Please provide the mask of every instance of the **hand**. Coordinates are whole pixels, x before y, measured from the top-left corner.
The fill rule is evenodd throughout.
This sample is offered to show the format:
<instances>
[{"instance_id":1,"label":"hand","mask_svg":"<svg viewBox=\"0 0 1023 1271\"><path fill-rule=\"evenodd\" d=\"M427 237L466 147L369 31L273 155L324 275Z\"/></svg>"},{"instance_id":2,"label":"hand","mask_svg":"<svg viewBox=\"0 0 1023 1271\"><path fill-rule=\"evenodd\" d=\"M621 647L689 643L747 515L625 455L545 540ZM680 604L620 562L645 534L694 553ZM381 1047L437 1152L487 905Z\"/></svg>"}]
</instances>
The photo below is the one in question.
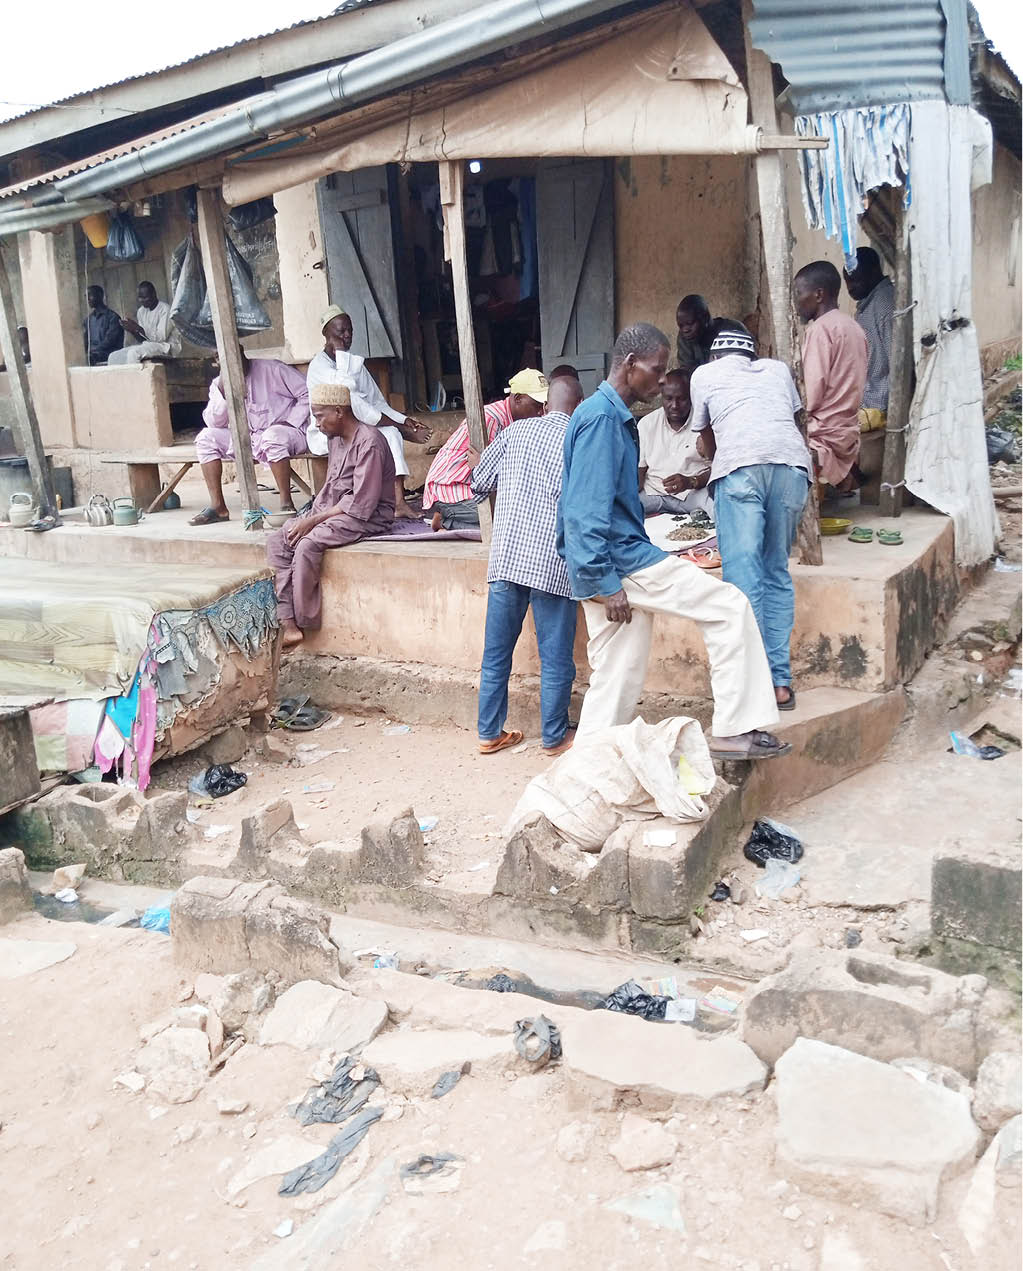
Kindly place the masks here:
<instances>
[{"instance_id":1,"label":"hand","mask_svg":"<svg viewBox=\"0 0 1023 1271\"><path fill-rule=\"evenodd\" d=\"M138 337L142 337L144 333L137 322L128 318L122 318L120 322L121 327L126 331Z\"/></svg>"},{"instance_id":2,"label":"hand","mask_svg":"<svg viewBox=\"0 0 1023 1271\"><path fill-rule=\"evenodd\" d=\"M664 481L664 487L667 494L672 495L676 495L686 490L693 488L693 483L691 479L680 474L674 474L667 477Z\"/></svg>"},{"instance_id":3,"label":"hand","mask_svg":"<svg viewBox=\"0 0 1023 1271\"><path fill-rule=\"evenodd\" d=\"M611 622L621 622L630 623L632 614L630 604L623 589L614 594L603 598L607 619Z\"/></svg>"},{"instance_id":4,"label":"hand","mask_svg":"<svg viewBox=\"0 0 1023 1271\"><path fill-rule=\"evenodd\" d=\"M470 470L474 469L480 462L480 453L469 442L467 449L467 462Z\"/></svg>"},{"instance_id":5,"label":"hand","mask_svg":"<svg viewBox=\"0 0 1023 1271\"><path fill-rule=\"evenodd\" d=\"M284 528L284 535L287 542L292 548L296 547L300 540L319 524L315 517L308 516L294 518L286 522Z\"/></svg>"},{"instance_id":6,"label":"hand","mask_svg":"<svg viewBox=\"0 0 1023 1271\"><path fill-rule=\"evenodd\" d=\"M428 442L433 437L433 428L413 417L406 417L401 428L402 435L408 440L421 444Z\"/></svg>"}]
</instances>

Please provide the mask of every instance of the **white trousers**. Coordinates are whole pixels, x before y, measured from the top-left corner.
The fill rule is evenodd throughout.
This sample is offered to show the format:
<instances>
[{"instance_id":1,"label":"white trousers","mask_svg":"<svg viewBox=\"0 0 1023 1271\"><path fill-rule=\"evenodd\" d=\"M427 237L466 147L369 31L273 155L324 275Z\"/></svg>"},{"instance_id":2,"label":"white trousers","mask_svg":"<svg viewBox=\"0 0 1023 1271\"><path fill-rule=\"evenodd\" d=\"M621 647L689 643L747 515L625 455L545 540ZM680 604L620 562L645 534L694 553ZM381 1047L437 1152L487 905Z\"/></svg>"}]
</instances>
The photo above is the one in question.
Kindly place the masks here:
<instances>
[{"instance_id":1,"label":"white trousers","mask_svg":"<svg viewBox=\"0 0 1023 1271\"><path fill-rule=\"evenodd\" d=\"M692 564L671 556L621 580L632 610L632 622L609 622L602 601L590 600L583 603L589 638L587 653L592 674L582 707L578 732L582 734L630 722L634 718L645 677L652 635L654 613L665 613L688 619L698 625L707 648L714 704L711 734L723 738L770 726L779 719L771 674L755 617L746 596L735 586L721 581Z\"/></svg>"},{"instance_id":2,"label":"white trousers","mask_svg":"<svg viewBox=\"0 0 1023 1271\"><path fill-rule=\"evenodd\" d=\"M170 343L159 343L146 340L111 352L108 358L108 365L126 365L140 363L146 358L159 357L165 357L170 355Z\"/></svg>"},{"instance_id":3,"label":"white trousers","mask_svg":"<svg viewBox=\"0 0 1023 1271\"><path fill-rule=\"evenodd\" d=\"M391 426L376 425L387 443L394 461L396 477L404 477L411 473L405 457L403 437L397 427ZM328 454L327 439L317 426L314 420L307 425L306 435L309 453L321 456Z\"/></svg>"}]
</instances>

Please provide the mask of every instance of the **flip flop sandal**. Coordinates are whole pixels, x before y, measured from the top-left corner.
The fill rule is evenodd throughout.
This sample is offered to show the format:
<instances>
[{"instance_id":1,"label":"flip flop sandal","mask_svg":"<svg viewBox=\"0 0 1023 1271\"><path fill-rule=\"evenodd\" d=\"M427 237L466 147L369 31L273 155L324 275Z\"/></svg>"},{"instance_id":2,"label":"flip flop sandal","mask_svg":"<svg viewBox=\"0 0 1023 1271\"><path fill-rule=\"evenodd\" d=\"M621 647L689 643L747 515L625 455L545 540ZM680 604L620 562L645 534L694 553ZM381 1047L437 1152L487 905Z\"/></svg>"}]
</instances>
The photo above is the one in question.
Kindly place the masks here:
<instances>
[{"instance_id":1,"label":"flip flop sandal","mask_svg":"<svg viewBox=\"0 0 1023 1271\"><path fill-rule=\"evenodd\" d=\"M47 515L36 520L24 527L27 532L41 533L55 528L59 523L56 517L52 515Z\"/></svg>"},{"instance_id":2,"label":"flip flop sandal","mask_svg":"<svg viewBox=\"0 0 1023 1271\"><path fill-rule=\"evenodd\" d=\"M319 727L330 718L330 713L309 704L309 697L307 696L285 699L281 702L271 718L274 727L300 732L311 731Z\"/></svg>"},{"instance_id":3,"label":"flip flop sandal","mask_svg":"<svg viewBox=\"0 0 1023 1271\"><path fill-rule=\"evenodd\" d=\"M778 686L781 687L788 687L789 691L789 697L781 702L777 702L778 711L793 711L796 707L796 695L794 690L789 686Z\"/></svg>"},{"instance_id":4,"label":"flip flop sandal","mask_svg":"<svg viewBox=\"0 0 1023 1271\"><path fill-rule=\"evenodd\" d=\"M711 758L721 761L736 761L743 762L780 757L792 751L791 743L781 741L768 733L758 730L752 732L750 741L744 751L721 750L710 747Z\"/></svg>"},{"instance_id":5,"label":"flip flop sandal","mask_svg":"<svg viewBox=\"0 0 1023 1271\"><path fill-rule=\"evenodd\" d=\"M194 517L190 519L189 524L195 526L200 526L227 521L230 519L229 515L219 515L212 507L207 507Z\"/></svg>"},{"instance_id":6,"label":"flip flop sandal","mask_svg":"<svg viewBox=\"0 0 1023 1271\"><path fill-rule=\"evenodd\" d=\"M848 540L854 543L869 543L873 541L874 533L872 528L856 526L848 535Z\"/></svg>"},{"instance_id":7,"label":"flip flop sandal","mask_svg":"<svg viewBox=\"0 0 1023 1271\"><path fill-rule=\"evenodd\" d=\"M880 528L877 532L877 539L880 544L892 546L903 544L903 538L900 531L892 531Z\"/></svg>"},{"instance_id":8,"label":"flip flop sandal","mask_svg":"<svg viewBox=\"0 0 1023 1271\"><path fill-rule=\"evenodd\" d=\"M680 558L694 564L701 569L710 570L721 568L722 560L720 553L713 549L707 548L696 548L678 553Z\"/></svg>"},{"instance_id":9,"label":"flip flop sandal","mask_svg":"<svg viewBox=\"0 0 1023 1271\"><path fill-rule=\"evenodd\" d=\"M519 730L505 730L498 738L479 742L479 750L481 754L487 755L496 753L507 748L518 744L524 740L524 734Z\"/></svg>"}]
</instances>

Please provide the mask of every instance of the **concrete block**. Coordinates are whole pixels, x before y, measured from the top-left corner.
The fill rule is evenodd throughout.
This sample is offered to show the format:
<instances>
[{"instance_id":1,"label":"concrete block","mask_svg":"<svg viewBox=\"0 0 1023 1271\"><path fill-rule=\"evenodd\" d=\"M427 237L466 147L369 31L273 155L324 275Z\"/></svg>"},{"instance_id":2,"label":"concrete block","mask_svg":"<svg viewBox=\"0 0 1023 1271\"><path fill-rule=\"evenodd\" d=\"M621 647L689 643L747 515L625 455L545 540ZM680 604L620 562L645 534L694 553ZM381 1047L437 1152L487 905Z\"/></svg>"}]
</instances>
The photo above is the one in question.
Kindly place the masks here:
<instances>
[{"instance_id":1,"label":"concrete block","mask_svg":"<svg viewBox=\"0 0 1023 1271\"><path fill-rule=\"evenodd\" d=\"M828 1042L885 1062L904 1056L919 1056L951 1067L971 1078L977 1072L977 1015L986 983L979 977L954 978L934 969L880 955L813 949L794 952L786 969L762 981L747 999L743 1010L742 1037L765 1063L773 1066L800 1036Z\"/></svg>"},{"instance_id":2,"label":"concrete block","mask_svg":"<svg viewBox=\"0 0 1023 1271\"><path fill-rule=\"evenodd\" d=\"M135 1067L146 1079L147 1090L169 1103L182 1103L192 1101L203 1087L210 1058L210 1044L205 1031L191 1027L171 1026L161 1031L145 1044L137 1057Z\"/></svg>"},{"instance_id":3,"label":"concrete block","mask_svg":"<svg viewBox=\"0 0 1023 1271\"><path fill-rule=\"evenodd\" d=\"M201 974L196 979L194 989L196 998L218 1014L227 1033L243 1031L247 1033L257 1031L249 1028L250 1021L270 1007L274 999L274 989L264 976L256 971L250 969L235 974L224 976Z\"/></svg>"},{"instance_id":4,"label":"concrete block","mask_svg":"<svg viewBox=\"0 0 1023 1271\"><path fill-rule=\"evenodd\" d=\"M467 1062L476 1070L501 1071L516 1060L511 1037L487 1037L464 1030L427 1031L399 1028L381 1034L362 1051L362 1063L377 1071L388 1094L402 1093L412 1097L427 1097L438 1079L446 1072L461 1070Z\"/></svg>"},{"instance_id":5,"label":"concrete block","mask_svg":"<svg viewBox=\"0 0 1023 1271\"><path fill-rule=\"evenodd\" d=\"M410 884L422 873L425 861L425 845L414 812L409 808L391 821L375 823L362 828L362 855L359 875L363 881L399 886Z\"/></svg>"},{"instance_id":6,"label":"concrete block","mask_svg":"<svg viewBox=\"0 0 1023 1271\"><path fill-rule=\"evenodd\" d=\"M200 841L200 835L187 819L187 792L182 790L155 794L142 801L129 848L122 853L120 870L124 878L132 882L171 886L180 882L183 875L185 855Z\"/></svg>"},{"instance_id":7,"label":"concrete block","mask_svg":"<svg viewBox=\"0 0 1023 1271\"><path fill-rule=\"evenodd\" d=\"M819 1041L800 1038L777 1062L773 1087L777 1101L776 1162L787 1178L808 1190L849 1203L857 1203L916 1225L930 1223L936 1216L940 1185L974 1163L980 1136L965 1096L931 1083L921 1083L900 1069Z\"/></svg>"},{"instance_id":8,"label":"concrete block","mask_svg":"<svg viewBox=\"0 0 1023 1271\"><path fill-rule=\"evenodd\" d=\"M294 820L292 804L286 799L278 799L266 805L250 816L242 818L237 859L237 869L241 876L255 879L266 877L268 872L268 861L271 853L278 848L286 850L289 845L296 843L302 844L302 836Z\"/></svg>"},{"instance_id":9,"label":"concrete block","mask_svg":"<svg viewBox=\"0 0 1023 1271\"><path fill-rule=\"evenodd\" d=\"M549 902L553 896L561 903L581 903L596 908L626 906L628 898L628 838L617 830L599 854L588 853L564 841L545 816L538 814L515 832L508 840L494 886L494 894L527 899L543 899Z\"/></svg>"},{"instance_id":10,"label":"concrete block","mask_svg":"<svg viewBox=\"0 0 1023 1271\"><path fill-rule=\"evenodd\" d=\"M978 1071L974 1090L973 1117L981 1128L990 1132L996 1132L1009 1120L1023 1111L1021 1099L1021 1084L1023 1080L1023 1062L1018 1048L1014 1051L1001 1051L992 1053L985 1058Z\"/></svg>"},{"instance_id":11,"label":"concrete block","mask_svg":"<svg viewBox=\"0 0 1023 1271\"><path fill-rule=\"evenodd\" d=\"M609 1148L610 1154L624 1171L629 1172L656 1168L672 1164L677 1148L677 1141L662 1125L631 1112L626 1114L621 1124L619 1135Z\"/></svg>"},{"instance_id":12,"label":"concrete block","mask_svg":"<svg viewBox=\"0 0 1023 1271\"><path fill-rule=\"evenodd\" d=\"M288 896L280 885L267 882L242 882L227 878L200 877L189 880L177 892L171 904L171 934L175 960L199 971L224 974L251 969L263 972L274 971L286 985L310 978L338 986L347 966L337 945L329 938L329 916L311 904Z\"/></svg>"},{"instance_id":13,"label":"concrete block","mask_svg":"<svg viewBox=\"0 0 1023 1271\"><path fill-rule=\"evenodd\" d=\"M388 1012L386 1004L382 1001L357 996L347 989L335 988L317 981L303 981L293 985L282 994L263 1023L259 1040L262 1045L286 1044L299 1049L331 1050L340 1055L359 1050L374 1038L387 1022Z\"/></svg>"},{"instance_id":14,"label":"concrete block","mask_svg":"<svg viewBox=\"0 0 1023 1271\"><path fill-rule=\"evenodd\" d=\"M0 709L0 770L4 775L0 797L0 814L34 795L40 790L40 776L30 718L27 709Z\"/></svg>"},{"instance_id":15,"label":"concrete block","mask_svg":"<svg viewBox=\"0 0 1023 1271\"><path fill-rule=\"evenodd\" d=\"M1012 955L1018 966L1023 942L1020 920L1022 890L1020 861L985 860L945 856L935 860L932 867L931 916L933 933L938 938L960 941Z\"/></svg>"},{"instance_id":16,"label":"concrete block","mask_svg":"<svg viewBox=\"0 0 1023 1271\"><path fill-rule=\"evenodd\" d=\"M201 749L200 753L204 761L210 765L231 765L237 763L245 754L249 745L249 740L244 730L239 725L234 725L210 739Z\"/></svg>"},{"instance_id":17,"label":"concrete block","mask_svg":"<svg viewBox=\"0 0 1023 1271\"><path fill-rule=\"evenodd\" d=\"M28 866L37 869L53 868L65 863L84 861L89 875L121 881L125 878L123 861L133 859L133 841L137 823L146 800L140 792L104 783L61 785L15 816L17 829L22 834Z\"/></svg>"},{"instance_id":18,"label":"concrete block","mask_svg":"<svg viewBox=\"0 0 1023 1271\"><path fill-rule=\"evenodd\" d=\"M32 909L32 894L23 852L16 848L0 849L0 926L19 916L24 912Z\"/></svg>"},{"instance_id":19,"label":"concrete block","mask_svg":"<svg viewBox=\"0 0 1023 1271\"><path fill-rule=\"evenodd\" d=\"M121 367L71 367L67 374L73 404L77 445L91 449L125 452L143 452L174 444L174 437L169 408L166 371L162 364L150 362Z\"/></svg>"}]
</instances>

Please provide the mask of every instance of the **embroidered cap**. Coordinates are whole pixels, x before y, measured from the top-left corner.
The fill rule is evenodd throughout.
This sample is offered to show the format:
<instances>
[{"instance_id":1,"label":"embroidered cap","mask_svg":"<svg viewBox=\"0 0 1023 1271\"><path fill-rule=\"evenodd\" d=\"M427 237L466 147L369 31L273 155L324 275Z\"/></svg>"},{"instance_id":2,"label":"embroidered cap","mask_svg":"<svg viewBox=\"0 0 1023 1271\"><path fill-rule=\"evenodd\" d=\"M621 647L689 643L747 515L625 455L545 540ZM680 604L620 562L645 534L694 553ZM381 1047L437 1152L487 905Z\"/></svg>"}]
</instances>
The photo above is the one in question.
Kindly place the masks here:
<instances>
[{"instance_id":1,"label":"embroidered cap","mask_svg":"<svg viewBox=\"0 0 1023 1271\"><path fill-rule=\"evenodd\" d=\"M350 389L341 383L322 383L313 385L309 392L310 405L341 407L351 405L352 397Z\"/></svg>"},{"instance_id":2,"label":"embroidered cap","mask_svg":"<svg viewBox=\"0 0 1023 1271\"><path fill-rule=\"evenodd\" d=\"M524 394L541 404L546 403L549 385L547 378L539 370L528 368L518 372L511 378L505 391L506 395L515 394Z\"/></svg>"},{"instance_id":3,"label":"embroidered cap","mask_svg":"<svg viewBox=\"0 0 1023 1271\"><path fill-rule=\"evenodd\" d=\"M338 304L331 304L323 313L320 320L321 332L333 319L343 316L348 316L346 312Z\"/></svg>"},{"instance_id":4,"label":"embroidered cap","mask_svg":"<svg viewBox=\"0 0 1023 1271\"><path fill-rule=\"evenodd\" d=\"M710 347L710 353L746 353L755 356L756 352L756 345L752 336L746 332L724 331L715 336Z\"/></svg>"}]
</instances>

